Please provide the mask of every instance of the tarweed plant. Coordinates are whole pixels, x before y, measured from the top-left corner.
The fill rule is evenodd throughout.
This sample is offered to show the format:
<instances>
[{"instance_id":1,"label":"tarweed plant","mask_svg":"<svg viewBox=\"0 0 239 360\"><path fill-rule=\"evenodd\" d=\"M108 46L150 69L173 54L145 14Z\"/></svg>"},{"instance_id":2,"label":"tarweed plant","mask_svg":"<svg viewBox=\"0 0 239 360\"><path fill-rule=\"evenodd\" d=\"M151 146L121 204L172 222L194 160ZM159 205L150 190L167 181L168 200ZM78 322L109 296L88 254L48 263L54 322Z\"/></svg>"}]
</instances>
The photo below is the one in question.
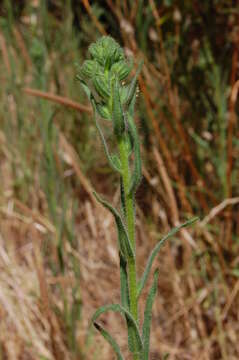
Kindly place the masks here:
<instances>
[{"instance_id":1,"label":"tarweed plant","mask_svg":"<svg viewBox=\"0 0 239 360\"><path fill-rule=\"evenodd\" d=\"M142 276L138 281L137 274L137 261L135 239L135 194L141 180L142 174L139 136L137 130L134 119L134 111L137 94L137 79L143 65L141 61L134 76L130 76L133 66L133 61L127 60L122 49L113 38L104 36L90 46L89 51L91 59L84 62L80 69L78 77L92 105L94 112L94 120L104 147L107 158L112 169L118 173L120 178L121 208L120 212L96 193L93 193L99 202L113 214L118 234L119 261L120 267L120 283L121 303L107 305L99 308L92 317L92 323L114 350L118 360L124 359L116 340L97 321L99 316L108 311L118 312L125 318L128 332L128 347L134 360L149 360L150 332L153 302L156 295L159 270L154 271L153 283L149 291L146 301L142 326L139 319L138 306L140 296L149 276L153 262L164 242L182 228L194 222L196 217L175 228L163 238L154 248L148 260ZM112 124L112 139L116 147L115 153L111 153L104 136L100 119L109 120Z\"/></svg>"}]
</instances>

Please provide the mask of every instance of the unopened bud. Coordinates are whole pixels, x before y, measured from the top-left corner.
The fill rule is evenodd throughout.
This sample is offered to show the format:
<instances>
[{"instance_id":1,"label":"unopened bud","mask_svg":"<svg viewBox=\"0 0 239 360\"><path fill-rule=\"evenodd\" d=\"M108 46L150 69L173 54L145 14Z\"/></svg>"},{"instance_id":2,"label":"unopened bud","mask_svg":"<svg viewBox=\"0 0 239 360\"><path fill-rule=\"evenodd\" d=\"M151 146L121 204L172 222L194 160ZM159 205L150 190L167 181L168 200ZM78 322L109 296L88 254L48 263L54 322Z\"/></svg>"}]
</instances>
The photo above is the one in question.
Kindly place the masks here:
<instances>
[{"instance_id":1,"label":"unopened bud","mask_svg":"<svg viewBox=\"0 0 239 360\"><path fill-rule=\"evenodd\" d=\"M107 106L106 105L98 104L97 103L96 107L98 114L104 119L111 120L111 117L110 112Z\"/></svg>"},{"instance_id":2,"label":"unopened bud","mask_svg":"<svg viewBox=\"0 0 239 360\"><path fill-rule=\"evenodd\" d=\"M89 47L89 51L93 59L95 60L101 65L105 67L110 68L114 63L124 59L124 54L122 49L117 43L114 39L108 36L103 36L103 37Z\"/></svg>"},{"instance_id":3,"label":"unopened bud","mask_svg":"<svg viewBox=\"0 0 239 360\"><path fill-rule=\"evenodd\" d=\"M117 76L120 81L126 79L129 74L132 68L132 66L130 66L124 61L119 61L112 66L111 71Z\"/></svg>"},{"instance_id":4,"label":"unopened bud","mask_svg":"<svg viewBox=\"0 0 239 360\"><path fill-rule=\"evenodd\" d=\"M102 74L101 76L97 75L93 77L93 82L96 92L97 90L98 95L100 95L103 99L107 100L110 96L110 95L109 85L107 80Z\"/></svg>"},{"instance_id":5,"label":"unopened bud","mask_svg":"<svg viewBox=\"0 0 239 360\"><path fill-rule=\"evenodd\" d=\"M96 62L92 60L86 60L83 64L81 68L80 69L80 75L87 78L92 78L96 72L98 66Z\"/></svg>"}]
</instances>

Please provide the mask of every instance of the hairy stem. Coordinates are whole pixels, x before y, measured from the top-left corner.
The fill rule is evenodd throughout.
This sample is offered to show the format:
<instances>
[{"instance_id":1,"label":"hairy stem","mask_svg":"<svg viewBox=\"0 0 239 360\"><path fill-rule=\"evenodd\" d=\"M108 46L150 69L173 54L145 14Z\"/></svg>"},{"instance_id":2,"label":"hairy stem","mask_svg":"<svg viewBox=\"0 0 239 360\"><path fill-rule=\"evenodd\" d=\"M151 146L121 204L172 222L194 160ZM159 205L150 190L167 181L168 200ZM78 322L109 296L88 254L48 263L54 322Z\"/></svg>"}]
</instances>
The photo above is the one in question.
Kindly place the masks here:
<instances>
[{"instance_id":1,"label":"hairy stem","mask_svg":"<svg viewBox=\"0 0 239 360\"><path fill-rule=\"evenodd\" d=\"M130 172L127 147L125 137L122 137L119 142L119 150L122 169L122 176L124 192L124 196L126 216L126 223L129 237L132 247L135 253L135 225L134 202L134 194L129 194L131 176ZM128 259L128 275L129 287L130 307L130 311L136 322L138 322L138 312L137 289L136 264L136 257ZM139 358L137 352L134 355L134 360L138 360Z\"/></svg>"},{"instance_id":2,"label":"hairy stem","mask_svg":"<svg viewBox=\"0 0 239 360\"><path fill-rule=\"evenodd\" d=\"M122 175L124 192L125 202L126 216L126 220L129 238L131 242L132 247L135 252L135 229L134 208L134 199L133 195L128 194L129 192L131 176L129 167L128 154L126 141L124 136L119 142L119 147L120 157L122 168Z\"/></svg>"}]
</instances>

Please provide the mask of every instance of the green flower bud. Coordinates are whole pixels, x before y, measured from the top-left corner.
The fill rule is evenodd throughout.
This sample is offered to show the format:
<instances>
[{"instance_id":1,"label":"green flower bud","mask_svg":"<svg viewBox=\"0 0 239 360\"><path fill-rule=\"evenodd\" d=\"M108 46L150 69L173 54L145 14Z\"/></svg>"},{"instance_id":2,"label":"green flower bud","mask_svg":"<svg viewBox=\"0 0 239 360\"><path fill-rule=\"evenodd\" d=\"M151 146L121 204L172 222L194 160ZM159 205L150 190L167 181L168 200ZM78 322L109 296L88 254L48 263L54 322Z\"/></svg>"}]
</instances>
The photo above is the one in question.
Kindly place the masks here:
<instances>
[{"instance_id":1,"label":"green flower bud","mask_svg":"<svg viewBox=\"0 0 239 360\"><path fill-rule=\"evenodd\" d=\"M113 64L113 66L111 68L111 72L112 72L117 76L120 81L124 80L129 74L132 68L132 64L131 66L126 63L126 61L120 61L118 62Z\"/></svg>"},{"instance_id":2,"label":"green flower bud","mask_svg":"<svg viewBox=\"0 0 239 360\"><path fill-rule=\"evenodd\" d=\"M121 103L124 105L127 99L128 92L129 90L129 86L131 85L123 85L125 86L121 86L120 89L120 95Z\"/></svg>"},{"instance_id":3,"label":"green flower bud","mask_svg":"<svg viewBox=\"0 0 239 360\"><path fill-rule=\"evenodd\" d=\"M117 138L121 137L125 130L125 125L124 114L120 98L119 88L119 84L118 79L115 79L113 86L112 106L112 117L114 133Z\"/></svg>"},{"instance_id":4,"label":"green flower bud","mask_svg":"<svg viewBox=\"0 0 239 360\"><path fill-rule=\"evenodd\" d=\"M83 64L80 69L80 76L84 78L89 78L91 79L97 72L99 68L99 66L96 61L92 60L85 60Z\"/></svg>"},{"instance_id":5,"label":"green flower bud","mask_svg":"<svg viewBox=\"0 0 239 360\"><path fill-rule=\"evenodd\" d=\"M92 59L96 60L99 64L110 69L110 68L114 63L124 59L124 55L123 50L117 43L114 39L108 36L103 36L103 37L99 39L96 43L94 43L89 47L89 51L92 57Z\"/></svg>"},{"instance_id":6,"label":"green flower bud","mask_svg":"<svg viewBox=\"0 0 239 360\"><path fill-rule=\"evenodd\" d=\"M109 37L108 37L104 44L107 60L106 59L106 64L108 64L108 68L111 68L112 65L117 62L124 60L125 58L123 50L119 45L119 44L115 42L115 40Z\"/></svg>"},{"instance_id":7,"label":"green flower bud","mask_svg":"<svg viewBox=\"0 0 239 360\"><path fill-rule=\"evenodd\" d=\"M98 113L102 118L107 120L111 120L111 115L109 110L107 106L105 105L100 104L96 104L96 108Z\"/></svg>"},{"instance_id":8,"label":"green flower bud","mask_svg":"<svg viewBox=\"0 0 239 360\"><path fill-rule=\"evenodd\" d=\"M100 44L99 45L99 40L98 42L91 44L89 48L89 52L94 60L96 60L99 64L104 66L105 60L104 54L104 50Z\"/></svg>"},{"instance_id":9,"label":"green flower bud","mask_svg":"<svg viewBox=\"0 0 239 360\"><path fill-rule=\"evenodd\" d=\"M108 99L110 96L109 84L108 81L105 76L101 75L97 75L93 77L93 83L96 91L104 100L108 100Z\"/></svg>"}]
</instances>

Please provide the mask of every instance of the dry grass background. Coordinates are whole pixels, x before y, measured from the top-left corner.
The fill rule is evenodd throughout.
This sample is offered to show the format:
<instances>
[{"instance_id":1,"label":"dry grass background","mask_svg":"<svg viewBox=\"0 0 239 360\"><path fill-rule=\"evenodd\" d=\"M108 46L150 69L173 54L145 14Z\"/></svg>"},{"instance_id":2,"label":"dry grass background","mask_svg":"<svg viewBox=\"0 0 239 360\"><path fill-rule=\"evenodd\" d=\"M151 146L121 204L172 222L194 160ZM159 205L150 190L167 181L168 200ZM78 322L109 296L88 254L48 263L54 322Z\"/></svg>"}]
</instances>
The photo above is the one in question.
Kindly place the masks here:
<instances>
[{"instance_id":1,"label":"dry grass background","mask_svg":"<svg viewBox=\"0 0 239 360\"><path fill-rule=\"evenodd\" d=\"M145 65L140 82L139 112L137 121L141 130L144 165L144 177L138 193L137 224L138 271L141 273L149 253L160 237L190 215L200 215L201 219L193 228L183 231L163 248L155 264L160 270L158 293L153 310L151 359L162 359L165 353L170 354L168 359L233 360L239 359L239 315L238 244L239 232L238 209L238 172L231 174L237 167L238 148L236 114L237 84L224 94L229 122L225 135L227 168L226 177L227 193L221 191L223 182L218 176L215 163L209 155L201 160L205 167L199 165L200 150L190 139L190 131L197 129L197 118L189 126L182 121L191 105L181 95L171 76L171 67L161 28L163 16L173 17L174 35L178 40L181 26L175 17L179 8L173 5L169 13L152 0L143 9L151 9L150 43L154 48L153 53L140 49L139 30L134 28L141 2L111 1L90 3L83 0L73 6L52 0L47 13L42 13L45 8L39 1L31 1L19 5L21 10L18 14L13 3L7 0L1 10L0 47L0 124L0 170L1 176L0 211L0 359L22 360L113 359L111 351L99 335L88 331L90 316L98 306L119 301L118 259L115 228L112 216L96 203L92 194L93 187L118 203L119 193L114 176L109 170L93 125L90 110L75 79L74 61L84 58L85 47L100 34L109 32L112 19L120 26L120 34L126 50L135 54L137 58L144 57ZM122 348L126 351L126 341L123 322L112 313L101 319L116 336ZM238 63L238 40L232 42L231 85L236 84ZM40 126L52 116L55 136L44 139L50 134ZM75 13L80 20L80 47L72 26ZM204 117L201 131L217 140L220 136L215 132L211 134L206 126L208 119ZM49 152L54 160L54 171L42 165ZM52 45L49 41L56 30L60 38ZM178 44L175 40L173 57L178 58ZM147 119L148 128L144 129L140 118ZM63 261L59 256L59 239L63 239L60 248ZM75 222L69 230L68 225L73 217ZM34 38L38 38L39 44L34 48ZM49 192L46 183L54 184ZM47 51L41 49L41 44L46 44ZM70 239L70 230L74 235L74 241ZM77 199L76 211L72 204ZM102 7L107 13L100 15ZM69 335L74 327L74 336ZM234 26L238 25L235 15ZM63 194L67 203L62 202Z\"/></svg>"}]
</instances>

